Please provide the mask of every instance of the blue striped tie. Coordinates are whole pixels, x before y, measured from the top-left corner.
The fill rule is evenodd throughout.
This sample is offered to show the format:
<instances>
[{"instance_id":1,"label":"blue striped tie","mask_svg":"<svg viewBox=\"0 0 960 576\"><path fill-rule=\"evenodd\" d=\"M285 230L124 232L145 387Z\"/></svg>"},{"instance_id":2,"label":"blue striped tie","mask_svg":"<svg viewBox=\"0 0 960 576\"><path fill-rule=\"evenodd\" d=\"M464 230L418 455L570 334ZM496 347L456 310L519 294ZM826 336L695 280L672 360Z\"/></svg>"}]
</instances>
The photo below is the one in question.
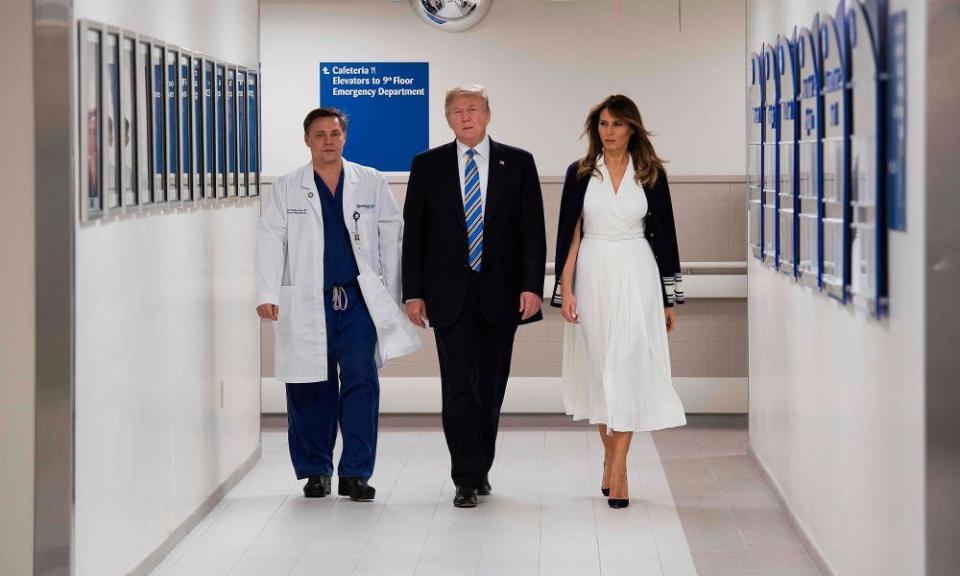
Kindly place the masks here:
<instances>
[{"instance_id":1,"label":"blue striped tie","mask_svg":"<svg viewBox=\"0 0 960 576\"><path fill-rule=\"evenodd\" d=\"M466 153L468 157L466 162L464 174L464 208L467 228L468 250L468 262L472 270L479 272L481 268L483 241L483 221L480 180L479 172L474 157L476 150L470 148Z\"/></svg>"}]
</instances>

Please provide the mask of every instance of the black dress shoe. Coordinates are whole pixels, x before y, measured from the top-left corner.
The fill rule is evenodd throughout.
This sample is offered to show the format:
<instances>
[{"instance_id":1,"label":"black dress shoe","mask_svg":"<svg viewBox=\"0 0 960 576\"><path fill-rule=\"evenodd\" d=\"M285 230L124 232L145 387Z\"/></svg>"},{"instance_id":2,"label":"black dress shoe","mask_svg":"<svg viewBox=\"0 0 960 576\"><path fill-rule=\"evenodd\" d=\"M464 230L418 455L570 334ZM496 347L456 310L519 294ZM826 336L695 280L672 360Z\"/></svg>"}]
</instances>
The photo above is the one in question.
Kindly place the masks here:
<instances>
[{"instance_id":1,"label":"black dress shoe","mask_svg":"<svg viewBox=\"0 0 960 576\"><path fill-rule=\"evenodd\" d=\"M308 498L321 498L326 496L331 493L331 480L330 476L316 475L311 475L303 488L304 496Z\"/></svg>"},{"instance_id":2,"label":"black dress shoe","mask_svg":"<svg viewBox=\"0 0 960 576\"><path fill-rule=\"evenodd\" d=\"M478 503L477 496L477 491L474 487L465 485L457 486L456 494L453 500L454 506L458 508L471 508L476 507Z\"/></svg>"},{"instance_id":3,"label":"black dress shoe","mask_svg":"<svg viewBox=\"0 0 960 576\"><path fill-rule=\"evenodd\" d=\"M608 504L610 508L616 509L620 509L625 508L629 506L629 499L622 499L608 498Z\"/></svg>"},{"instance_id":4,"label":"black dress shoe","mask_svg":"<svg viewBox=\"0 0 960 576\"><path fill-rule=\"evenodd\" d=\"M354 501L369 501L374 499L376 491L374 487L368 485L367 480L357 477L340 477L338 484L338 494L342 496L347 496Z\"/></svg>"},{"instance_id":5,"label":"black dress shoe","mask_svg":"<svg viewBox=\"0 0 960 576\"><path fill-rule=\"evenodd\" d=\"M480 496L489 496L491 492L492 488L486 476L477 488L477 494Z\"/></svg>"}]
</instances>

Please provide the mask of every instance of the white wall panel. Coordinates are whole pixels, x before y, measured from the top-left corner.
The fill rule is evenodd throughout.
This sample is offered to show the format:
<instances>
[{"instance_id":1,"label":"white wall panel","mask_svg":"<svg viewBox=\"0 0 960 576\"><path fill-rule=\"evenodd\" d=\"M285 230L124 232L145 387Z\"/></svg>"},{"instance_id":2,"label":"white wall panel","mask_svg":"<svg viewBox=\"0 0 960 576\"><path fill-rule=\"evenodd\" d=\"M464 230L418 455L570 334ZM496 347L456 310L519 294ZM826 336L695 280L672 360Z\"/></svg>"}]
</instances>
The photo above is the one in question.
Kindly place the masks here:
<instances>
[{"instance_id":1,"label":"white wall panel","mask_svg":"<svg viewBox=\"0 0 960 576\"><path fill-rule=\"evenodd\" d=\"M831 569L842 575L923 574L924 550L923 505L924 443L923 373L924 327L923 321L924 201L923 148L925 3L893 0L891 10L908 9L909 50L907 231L889 233L890 317L880 323L796 284L751 259L749 269L750 442L754 451L779 488L798 521ZM830 1L749 1L747 39L751 50L798 25L809 26L817 10L834 13L837 3Z\"/></svg>"},{"instance_id":2,"label":"white wall panel","mask_svg":"<svg viewBox=\"0 0 960 576\"><path fill-rule=\"evenodd\" d=\"M321 2L265 0L262 6L262 35L264 78L269 87L264 93L264 174L276 176L289 171L307 159L300 126L305 113L318 105L319 83L318 64L322 61L425 61L430 63L430 146L453 140L442 113L445 90L462 83L482 83L489 90L492 110L491 137L526 148L534 154L541 175L562 175L567 165L586 150L579 137L589 108L611 93L625 93L636 100L647 128L656 133L654 143L672 175L743 175L744 169L743 99L745 71L742 60L745 25L744 0L683 0L681 12L675 0L649 0L621 3L620 19L616 17L616 3L606 0L580 0L573 2L497 0L484 21L466 32L450 33L429 28L409 9L409 3L374 0L328 0Z\"/></svg>"},{"instance_id":3,"label":"white wall panel","mask_svg":"<svg viewBox=\"0 0 960 576\"><path fill-rule=\"evenodd\" d=\"M80 576L106 576L130 573L155 551L259 449L259 321L256 316L253 274L254 230L259 211L257 200L229 201L214 205L154 208L139 214L78 225L76 243L76 466L75 573ZM77 15L181 45L236 64L255 66L258 60L258 2L225 2L84 0L76 3Z\"/></svg>"}]
</instances>

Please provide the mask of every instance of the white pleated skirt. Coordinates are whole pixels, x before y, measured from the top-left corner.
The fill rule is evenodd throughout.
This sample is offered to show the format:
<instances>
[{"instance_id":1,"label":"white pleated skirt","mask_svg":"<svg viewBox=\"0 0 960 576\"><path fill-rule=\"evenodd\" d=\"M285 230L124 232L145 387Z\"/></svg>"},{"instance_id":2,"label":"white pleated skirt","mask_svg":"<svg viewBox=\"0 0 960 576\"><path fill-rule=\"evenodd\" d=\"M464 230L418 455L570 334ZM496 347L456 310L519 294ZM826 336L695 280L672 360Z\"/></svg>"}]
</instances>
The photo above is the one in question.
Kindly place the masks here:
<instances>
[{"instance_id":1,"label":"white pleated skirt","mask_svg":"<svg viewBox=\"0 0 960 576\"><path fill-rule=\"evenodd\" d=\"M685 425L686 421L683 407L673 386L659 271L648 241L642 237L612 239L588 234L581 240L574 285L580 324L565 324L562 373L563 398L566 412L576 419L587 419L592 424L606 424L611 431L648 431Z\"/></svg>"}]
</instances>

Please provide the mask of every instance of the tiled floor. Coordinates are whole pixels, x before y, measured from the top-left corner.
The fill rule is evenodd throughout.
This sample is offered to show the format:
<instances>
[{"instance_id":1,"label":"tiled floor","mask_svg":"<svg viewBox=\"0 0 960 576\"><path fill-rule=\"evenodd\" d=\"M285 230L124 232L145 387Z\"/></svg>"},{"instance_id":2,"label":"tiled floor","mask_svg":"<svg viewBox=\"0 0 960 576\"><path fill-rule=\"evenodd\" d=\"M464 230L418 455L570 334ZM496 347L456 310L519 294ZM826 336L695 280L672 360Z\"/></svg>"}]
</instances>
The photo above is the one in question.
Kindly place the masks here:
<instances>
[{"instance_id":1,"label":"tiled floor","mask_svg":"<svg viewBox=\"0 0 960 576\"><path fill-rule=\"evenodd\" d=\"M379 489L375 503L354 503L342 498L304 499L289 463L284 431L269 428L263 434L263 459L152 573L156 576L268 575L323 576L461 575L690 576L712 574L755 574L799 576L818 575L746 454L746 432L741 428L696 426L636 436L630 454L631 506L625 510L611 511L598 491L603 453L595 431L582 428L512 427L502 430L496 463L491 475L494 492L475 510L452 508L453 487L448 477L449 462L442 433L433 427L387 427L381 434L376 475L370 482Z\"/></svg>"},{"instance_id":2,"label":"tiled floor","mask_svg":"<svg viewBox=\"0 0 960 576\"><path fill-rule=\"evenodd\" d=\"M712 427L689 427L682 429L657 432L652 435L658 452L698 575L731 574L758 574L776 576L806 576L819 574L803 549L774 496L763 482L753 461L746 455L747 441L745 430L738 428Z\"/></svg>"}]
</instances>

